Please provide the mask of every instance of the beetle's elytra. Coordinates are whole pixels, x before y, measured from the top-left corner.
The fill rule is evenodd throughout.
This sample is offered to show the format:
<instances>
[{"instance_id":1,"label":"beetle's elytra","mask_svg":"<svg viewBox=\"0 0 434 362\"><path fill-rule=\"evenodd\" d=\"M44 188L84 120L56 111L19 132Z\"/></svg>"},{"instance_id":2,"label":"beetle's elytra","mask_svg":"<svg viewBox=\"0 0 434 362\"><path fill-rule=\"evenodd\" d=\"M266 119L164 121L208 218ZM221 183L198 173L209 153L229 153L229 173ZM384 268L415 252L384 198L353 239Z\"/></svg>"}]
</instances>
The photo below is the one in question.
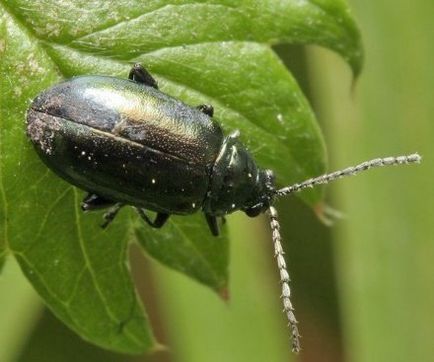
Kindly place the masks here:
<instances>
[{"instance_id":1,"label":"beetle's elytra","mask_svg":"<svg viewBox=\"0 0 434 362\"><path fill-rule=\"evenodd\" d=\"M284 309L290 323L293 350L298 352L300 348L297 324L290 299L289 279L283 254L276 209L271 205L275 197L287 195L294 192L377 166L417 162L421 159L417 154L371 160L350 168L312 179L279 190L275 189L273 171L258 168L253 158L238 139L238 131L224 137L221 127L213 118L213 107L208 105L191 107L159 91L156 80L138 63L131 69L128 80L104 76L85 76L73 78L56 85L38 95L27 111L27 133L40 157L50 169L72 184L88 192L82 203L83 210L87 211L108 208L103 226L108 226L122 206L132 205L150 227L161 228L172 213L184 215L203 210L211 232L215 235L220 234L217 219L238 209L253 217L268 209L278 266L281 278ZM151 222L144 210L151 210L157 213L156 219Z\"/></svg>"}]
</instances>

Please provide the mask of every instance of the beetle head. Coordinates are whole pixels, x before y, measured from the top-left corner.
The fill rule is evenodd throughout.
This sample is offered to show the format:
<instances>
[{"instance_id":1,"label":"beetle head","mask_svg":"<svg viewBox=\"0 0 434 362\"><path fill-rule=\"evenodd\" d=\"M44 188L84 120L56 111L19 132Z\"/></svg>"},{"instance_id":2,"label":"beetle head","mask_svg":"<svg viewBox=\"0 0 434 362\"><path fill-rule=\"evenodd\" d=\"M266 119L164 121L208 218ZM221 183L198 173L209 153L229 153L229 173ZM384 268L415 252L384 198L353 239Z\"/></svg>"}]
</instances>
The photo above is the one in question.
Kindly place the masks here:
<instances>
[{"instance_id":1,"label":"beetle head","mask_svg":"<svg viewBox=\"0 0 434 362\"><path fill-rule=\"evenodd\" d=\"M210 186L208 194L203 206L203 210L210 215L221 216L239 210L243 210L250 216L255 216L267 209L275 193L273 172L269 170L260 170L257 166L253 158L242 143L238 139L238 132L234 132L225 139L218 156L213 167Z\"/></svg>"}]
</instances>

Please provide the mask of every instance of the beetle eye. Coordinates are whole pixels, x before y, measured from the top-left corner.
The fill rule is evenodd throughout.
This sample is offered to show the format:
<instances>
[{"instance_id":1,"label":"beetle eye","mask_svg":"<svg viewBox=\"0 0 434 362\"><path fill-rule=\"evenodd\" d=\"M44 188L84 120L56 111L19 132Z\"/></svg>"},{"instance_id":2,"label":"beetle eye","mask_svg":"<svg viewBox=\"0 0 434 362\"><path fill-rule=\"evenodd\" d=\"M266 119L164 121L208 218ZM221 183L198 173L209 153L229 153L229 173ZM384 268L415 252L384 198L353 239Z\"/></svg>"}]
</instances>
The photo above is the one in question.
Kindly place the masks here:
<instances>
[{"instance_id":1,"label":"beetle eye","mask_svg":"<svg viewBox=\"0 0 434 362\"><path fill-rule=\"evenodd\" d=\"M261 204L259 204L255 206L244 210L247 216L251 217L255 217L259 215L262 211L262 207L263 208Z\"/></svg>"}]
</instances>

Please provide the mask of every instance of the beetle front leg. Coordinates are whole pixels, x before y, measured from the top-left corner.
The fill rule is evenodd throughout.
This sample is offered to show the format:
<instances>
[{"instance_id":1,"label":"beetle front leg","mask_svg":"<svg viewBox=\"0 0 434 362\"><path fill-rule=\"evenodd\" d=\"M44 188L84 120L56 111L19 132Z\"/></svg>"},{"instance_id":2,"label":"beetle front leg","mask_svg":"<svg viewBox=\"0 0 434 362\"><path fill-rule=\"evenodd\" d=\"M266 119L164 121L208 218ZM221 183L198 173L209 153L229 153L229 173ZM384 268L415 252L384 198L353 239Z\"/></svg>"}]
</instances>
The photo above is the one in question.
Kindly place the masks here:
<instances>
[{"instance_id":1,"label":"beetle front leg","mask_svg":"<svg viewBox=\"0 0 434 362\"><path fill-rule=\"evenodd\" d=\"M137 63L135 63L131 69L129 73L129 79L132 80L136 81L136 82L145 84L156 89L158 89L158 84L157 82L151 75L141 64Z\"/></svg>"},{"instance_id":2,"label":"beetle front leg","mask_svg":"<svg viewBox=\"0 0 434 362\"><path fill-rule=\"evenodd\" d=\"M167 221L170 216L170 214L162 213L157 213L157 215L154 221L151 221L143 209L136 207L135 209L142 219L149 225L154 228L161 228Z\"/></svg>"},{"instance_id":3,"label":"beetle front leg","mask_svg":"<svg viewBox=\"0 0 434 362\"><path fill-rule=\"evenodd\" d=\"M104 221L102 225L100 226L104 229L112 222L117 215L120 209L125 205L121 203L117 203L111 207L103 216Z\"/></svg>"},{"instance_id":4,"label":"beetle front leg","mask_svg":"<svg viewBox=\"0 0 434 362\"><path fill-rule=\"evenodd\" d=\"M209 228L211 232L214 236L219 236L220 232L218 223L217 218L216 216L208 215L210 214L205 214L205 217L207 221Z\"/></svg>"}]
</instances>

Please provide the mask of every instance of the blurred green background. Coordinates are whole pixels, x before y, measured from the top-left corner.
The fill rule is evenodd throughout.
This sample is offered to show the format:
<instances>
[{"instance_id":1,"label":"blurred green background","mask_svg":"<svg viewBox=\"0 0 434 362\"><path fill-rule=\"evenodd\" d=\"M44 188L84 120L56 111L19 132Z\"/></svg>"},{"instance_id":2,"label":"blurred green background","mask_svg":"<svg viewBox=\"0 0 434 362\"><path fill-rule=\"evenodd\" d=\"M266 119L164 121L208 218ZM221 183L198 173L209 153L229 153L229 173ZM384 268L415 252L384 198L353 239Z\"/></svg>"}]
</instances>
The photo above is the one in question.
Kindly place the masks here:
<instances>
[{"instance_id":1,"label":"blurred green background","mask_svg":"<svg viewBox=\"0 0 434 362\"><path fill-rule=\"evenodd\" d=\"M306 91L320 120L328 145L331 171L369 158L419 151L424 157L422 165L373 171L362 176L339 182L328 188L328 203L344 213L345 217L332 228L323 227L305 206L295 199L278 203L292 280L294 300L303 337L303 352L297 357L291 355L285 319L281 313L278 278L274 263L270 234L264 219L250 220L239 214L229 218L233 239L231 246L231 297L227 305L206 288L139 255L134 247L131 252L133 268L139 288L144 288L145 302L158 338L170 348L150 356L132 357L105 352L84 342L64 327L45 310L13 261L9 260L0 278L0 362L21 361L170 361L178 362L263 361L430 361L434 360L434 229L432 206L434 202L432 143L434 139L434 22L434 4L433 0L397 1L349 0L360 26L366 50L366 66L360 78L354 84L348 66L335 54L319 48L278 47L278 51Z\"/></svg>"}]
</instances>

